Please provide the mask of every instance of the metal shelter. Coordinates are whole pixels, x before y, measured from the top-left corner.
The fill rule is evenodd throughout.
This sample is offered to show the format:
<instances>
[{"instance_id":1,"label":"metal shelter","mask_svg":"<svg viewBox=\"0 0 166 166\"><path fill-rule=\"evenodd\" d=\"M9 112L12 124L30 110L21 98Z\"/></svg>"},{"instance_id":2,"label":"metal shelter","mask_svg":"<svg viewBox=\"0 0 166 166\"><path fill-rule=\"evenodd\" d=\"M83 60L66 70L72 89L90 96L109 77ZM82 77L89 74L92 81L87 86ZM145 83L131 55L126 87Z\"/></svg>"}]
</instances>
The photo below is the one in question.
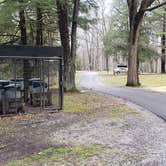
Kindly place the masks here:
<instances>
[{"instance_id":1,"label":"metal shelter","mask_svg":"<svg viewBox=\"0 0 166 166\"><path fill-rule=\"evenodd\" d=\"M49 110L47 111L61 110L63 106L63 48L61 47L36 46L19 45L0 45L0 114L19 113L17 112L25 111L24 108L25 108L29 111L34 110L32 111L36 111Z\"/></svg>"}]
</instances>

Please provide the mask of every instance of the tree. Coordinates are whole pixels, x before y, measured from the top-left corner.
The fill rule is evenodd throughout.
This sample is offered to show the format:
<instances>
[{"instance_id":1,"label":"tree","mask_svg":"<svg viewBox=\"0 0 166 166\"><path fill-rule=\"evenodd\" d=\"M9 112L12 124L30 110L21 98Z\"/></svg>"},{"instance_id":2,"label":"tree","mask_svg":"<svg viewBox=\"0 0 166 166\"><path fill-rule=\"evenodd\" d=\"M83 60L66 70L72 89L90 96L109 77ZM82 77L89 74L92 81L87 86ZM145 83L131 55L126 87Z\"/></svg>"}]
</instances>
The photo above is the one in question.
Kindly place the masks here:
<instances>
[{"instance_id":1,"label":"tree","mask_svg":"<svg viewBox=\"0 0 166 166\"><path fill-rule=\"evenodd\" d=\"M36 45L43 45L43 19L42 6L41 8L40 3L36 2ZM40 73L38 71L39 66L39 62L36 58L35 61L35 69L36 73L35 73L38 78L40 75Z\"/></svg>"},{"instance_id":2,"label":"tree","mask_svg":"<svg viewBox=\"0 0 166 166\"><path fill-rule=\"evenodd\" d=\"M117 1L112 5L117 7L115 8L111 17L111 23L109 31L106 34L104 40L104 48L105 54L112 56L113 56L118 60L117 55L120 55L120 57L125 57L122 59L127 59L128 55L129 35L128 36L129 32L128 13L127 6L125 1ZM141 26L140 33L140 41L138 47L138 58L141 63L146 61L150 59L154 60L152 59L159 57L159 56L158 52L157 54L156 45L155 41L151 39L156 38L156 31L160 29L156 25L156 24L160 25L160 23L155 21L159 19L158 18L154 13L150 13L145 17L143 25Z\"/></svg>"},{"instance_id":3,"label":"tree","mask_svg":"<svg viewBox=\"0 0 166 166\"><path fill-rule=\"evenodd\" d=\"M165 8L165 12L163 14L163 22L162 20L163 24L163 34L161 36L161 44L162 48L161 53L162 51L161 62L161 73L166 73L166 67L165 69L166 61L166 49L165 51L166 47L165 49L166 43L166 33L165 35L166 31L166 12L165 14L166 10Z\"/></svg>"},{"instance_id":4,"label":"tree","mask_svg":"<svg viewBox=\"0 0 166 166\"><path fill-rule=\"evenodd\" d=\"M24 1L23 0L19 0L20 6L19 17L20 21L19 19L19 24L21 35L21 43L22 45L26 45L27 43L27 32L26 25L25 12L23 6L22 8L22 3L24 3ZM24 86L24 102L28 102L28 96L29 84L30 74L29 69L30 71L30 65L28 60L24 60L23 63L23 70Z\"/></svg>"},{"instance_id":5,"label":"tree","mask_svg":"<svg viewBox=\"0 0 166 166\"><path fill-rule=\"evenodd\" d=\"M0 10L1 10L0 15L0 43L3 44L12 44L16 42L20 41L20 35L19 37L18 32L19 28L18 25L15 21L11 21L14 20L14 15L12 15L16 10L15 8L17 7L16 2L14 2L7 0L9 1L2 1L0 4L1 9ZM11 4L12 2L12 6Z\"/></svg>"},{"instance_id":6,"label":"tree","mask_svg":"<svg viewBox=\"0 0 166 166\"><path fill-rule=\"evenodd\" d=\"M39 39L43 38L43 44L45 45L49 45L53 46L57 45L58 41L58 39L57 41L58 35L56 13L55 1L53 0L24 0L20 5L19 0L15 1L11 0L4 0L4 1L0 3L0 40L1 44L19 44L21 38L20 29L18 25L19 23L19 13L20 7L24 10L26 22L27 36L28 36L27 40L27 44L33 45L37 43L41 43ZM41 34L41 30L42 28L42 35L38 35ZM42 14L42 19L40 19L40 18ZM39 42L36 42L37 39Z\"/></svg>"},{"instance_id":7,"label":"tree","mask_svg":"<svg viewBox=\"0 0 166 166\"><path fill-rule=\"evenodd\" d=\"M71 82L72 88L70 89L74 89L76 88L75 83L75 77L76 67L75 69L76 56L77 40L77 31L78 19L80 4L80 0L74 0L74 4L72 5L74 5L73 9L72 24L71 39L71 50L70 54L72 62L71 60Z\"/></svg>"},{"instance_id":8,"label":"tree","mask_svg":"<svg viewBox=\"0 0 166 166\"><path fill-rule=\"evenodd\" d=\"M80 5L80 0L74 0L70 2L71 1L65 0L56 0L57 9L58 21L60 35L61 39L61 43L64 49L64 87L65 91L71 91L76 89L75 80L75 64L76 58L77 38L77 27L80 22L80 26L81 24L85 20L81 18L81 20L79 17L80 7L86 9L85 5L81 4ZM93 0L87 2L92 4L89 5L93 5ZM69 29L71 29L71 33L70 34ZM71 23L70 21L71 19Z\"/></svg>"},{"instance_id":9,"label":"tree","mask_svg":"<svg viewBox=\"0 0 166 166\"><path fill-rule=\"evenodd\" d=\"M139 1L137 0L127 0L128 7L129 11L129 22L130 26L129 37L129 51L128 66L129 70L128 71L127 86L138 86L140 85L138 73L138 54L137 56L138 50L138 45L139 41L140 30L146 11L151 11L160 7L166 4L166 2L164 2L156 6L152 7L150 6L156 1L154 0L142 0L139 4Z\"/></svg>"},{"instance_id":10,"label":"tree","mask_svg":"<svg viewBox=\"0 0 166 166\"><path fill-rule=\"evenodd\" d=\"M94 5L93 0L84 1L76 0L56 0L56 6L54 0L19 0L15 1L11 0L4 0L0 5L0 11L1 9L0 16L0 31L1 31L0 36L0 42L4 44L17 44L24 43L32 45L36 44L37 45L48 45L52 46L59 45L59 32L60 32L61 43L64 48L64 80L65 84L64 85L66 90L70 90L75 89L75 64L77 43L76 38L77 40L77 24L81 28L85 28L89 22L89 18L86 17L85 13L88 13L91 7L89 7ZM26 35L26 42L22 42L21 38L22 38L23 27L17 25L24 19L18 15L19 11L23 11L25 21ZM85 14L79 15L79 11ZM59 25L59 31L57 31Z\"/></svg>"},{"instance_id":11,"label":"tree","mask_svg":"<svg viewBox=\"0 0 166 166\"><path fill-rule=\"evenodd\" d=\"M63 47L64 51L64 87L65 91L67 91L73 88L73 86L75 87L75 85L74 85L71 84L72 80L71 81L72 76L71 69L72 61L70 51L70 45L69 32L68 25L69 27L68 14L68 0L60 1L62 0L56 0L57 9L58 21L60 35L61 39L61 43Z\"/></svg>"},{"instance_id":12,"label":"tree","mask_svg":"<svg viewBox=\"0 0 166 166\"><path fill-rule=\"evenodd\" d=\"M37 7L36 10L37 17L36 28L36 45L43 45L43 20L42 9L39 7Z\"/></svg>"}]
</instances>

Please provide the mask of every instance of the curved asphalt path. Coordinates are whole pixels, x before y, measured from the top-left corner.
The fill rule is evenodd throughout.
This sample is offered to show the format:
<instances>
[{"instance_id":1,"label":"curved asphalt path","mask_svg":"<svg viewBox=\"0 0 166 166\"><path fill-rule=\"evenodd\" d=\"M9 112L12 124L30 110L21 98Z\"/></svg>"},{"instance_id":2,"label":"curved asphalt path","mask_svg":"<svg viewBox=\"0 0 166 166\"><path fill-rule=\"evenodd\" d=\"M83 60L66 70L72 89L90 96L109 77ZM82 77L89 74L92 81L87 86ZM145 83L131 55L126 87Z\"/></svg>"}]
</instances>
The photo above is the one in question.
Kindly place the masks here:
<instances>
[{"instance_id":1,"label":"curved asphalt path","mask_svg":"<svg viewBox=\"0 0 166 166\"><path fill-rule=\"evenodd\" d=\"M166 93L161 93L155 92L148 90L136 88L122 87L114 87L108 86L103 84L101 79L97 72L84 72L80 74L80 79L79 88L82 89L86 89L106 94L115 96L121 98L125 100L133 103L140 106L145 109L152 112L160 117L165 120L166 120Z\"/></svg>"}]
</instances>

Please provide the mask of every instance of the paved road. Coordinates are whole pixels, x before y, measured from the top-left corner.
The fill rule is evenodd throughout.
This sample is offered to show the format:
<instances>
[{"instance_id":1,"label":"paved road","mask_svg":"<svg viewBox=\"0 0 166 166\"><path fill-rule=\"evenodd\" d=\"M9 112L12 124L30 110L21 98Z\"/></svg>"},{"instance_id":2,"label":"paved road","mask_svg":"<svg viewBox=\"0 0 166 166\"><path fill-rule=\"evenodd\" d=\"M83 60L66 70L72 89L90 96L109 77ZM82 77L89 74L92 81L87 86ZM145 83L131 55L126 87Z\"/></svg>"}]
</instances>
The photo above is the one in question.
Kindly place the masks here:
<instances>
[{"instance_id":1,"label":"paved road","mask_svg":"<svg viewBox=\"0 0 166 166\"><path fill-rule=\"evenodd\" d=\"M84 72L80 74L80 83L79 85L80 89L86 89L112 95L118 97L119 97L127 101L131 102L140 106L143 108L152 112L159 116L165 120L166 120L166 93L160 94L162 93L153 92L149 90L145 90L137 88L121 87L114 87L108 86L103 84L100 77L97 72Z\"/></svg>"}]
</instances>

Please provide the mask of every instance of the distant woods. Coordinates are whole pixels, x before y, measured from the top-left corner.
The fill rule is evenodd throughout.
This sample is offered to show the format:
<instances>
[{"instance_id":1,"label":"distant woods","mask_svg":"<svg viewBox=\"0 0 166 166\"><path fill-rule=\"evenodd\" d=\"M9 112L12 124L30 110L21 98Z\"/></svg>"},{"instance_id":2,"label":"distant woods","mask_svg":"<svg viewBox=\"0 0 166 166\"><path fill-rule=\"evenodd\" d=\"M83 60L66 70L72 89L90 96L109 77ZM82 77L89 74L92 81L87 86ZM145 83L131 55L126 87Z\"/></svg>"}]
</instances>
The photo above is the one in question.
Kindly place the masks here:
<instances>
[{"instance_id":1,"label":"distant woods","mask_svg":"<svg viewBox=\"0 0 166 166\"><path fill-rule=\"evenodd\" d=\"M84 47L80 47L79 50L80 57L77 61L78 68L88 70L111 70L117 66L117 64L124 64L128 66L128 77L127 86L140 86L139 73L145 72L146 73L166 73L166 50L165 52L166 45L165 41L166 39L165 34L166 36L166 23L165 19L166 11L165 12L166 5L166 1L162 0L158 1L159 0L112 0L110 4L103 0L97 0L98 4L98 9L96 13L94 13L96 19L96 23L91 25L88 31L84 31L79 35L80 39L80 44Z\"/></svg>"},{"instance_id":2,"label":"distant woods","mask_svg":"<svg viewBox=\"0 0 166 166\"><path fill-rule=\"evenodd\" d=\"M165 73L166 64L165 66L166 54L165 49L166 45L165 40L165 22L165 13L166 15L165 9L166 3L165 1L145 0L138 1L132 0L121 0L123 1L118 0L113 2L113 10L111 18L109 31L106 34L104 40L104 50L105 54L113 57L119 62L124 62L128 64L128 75L127 86L139 86L140 84L139 77L139 73L144 71L145 72L150 72ZM147 66L149 66L149 70L147 70ZM123 60L118 60L121 58Z\"/></svg>"}]
</instances>

